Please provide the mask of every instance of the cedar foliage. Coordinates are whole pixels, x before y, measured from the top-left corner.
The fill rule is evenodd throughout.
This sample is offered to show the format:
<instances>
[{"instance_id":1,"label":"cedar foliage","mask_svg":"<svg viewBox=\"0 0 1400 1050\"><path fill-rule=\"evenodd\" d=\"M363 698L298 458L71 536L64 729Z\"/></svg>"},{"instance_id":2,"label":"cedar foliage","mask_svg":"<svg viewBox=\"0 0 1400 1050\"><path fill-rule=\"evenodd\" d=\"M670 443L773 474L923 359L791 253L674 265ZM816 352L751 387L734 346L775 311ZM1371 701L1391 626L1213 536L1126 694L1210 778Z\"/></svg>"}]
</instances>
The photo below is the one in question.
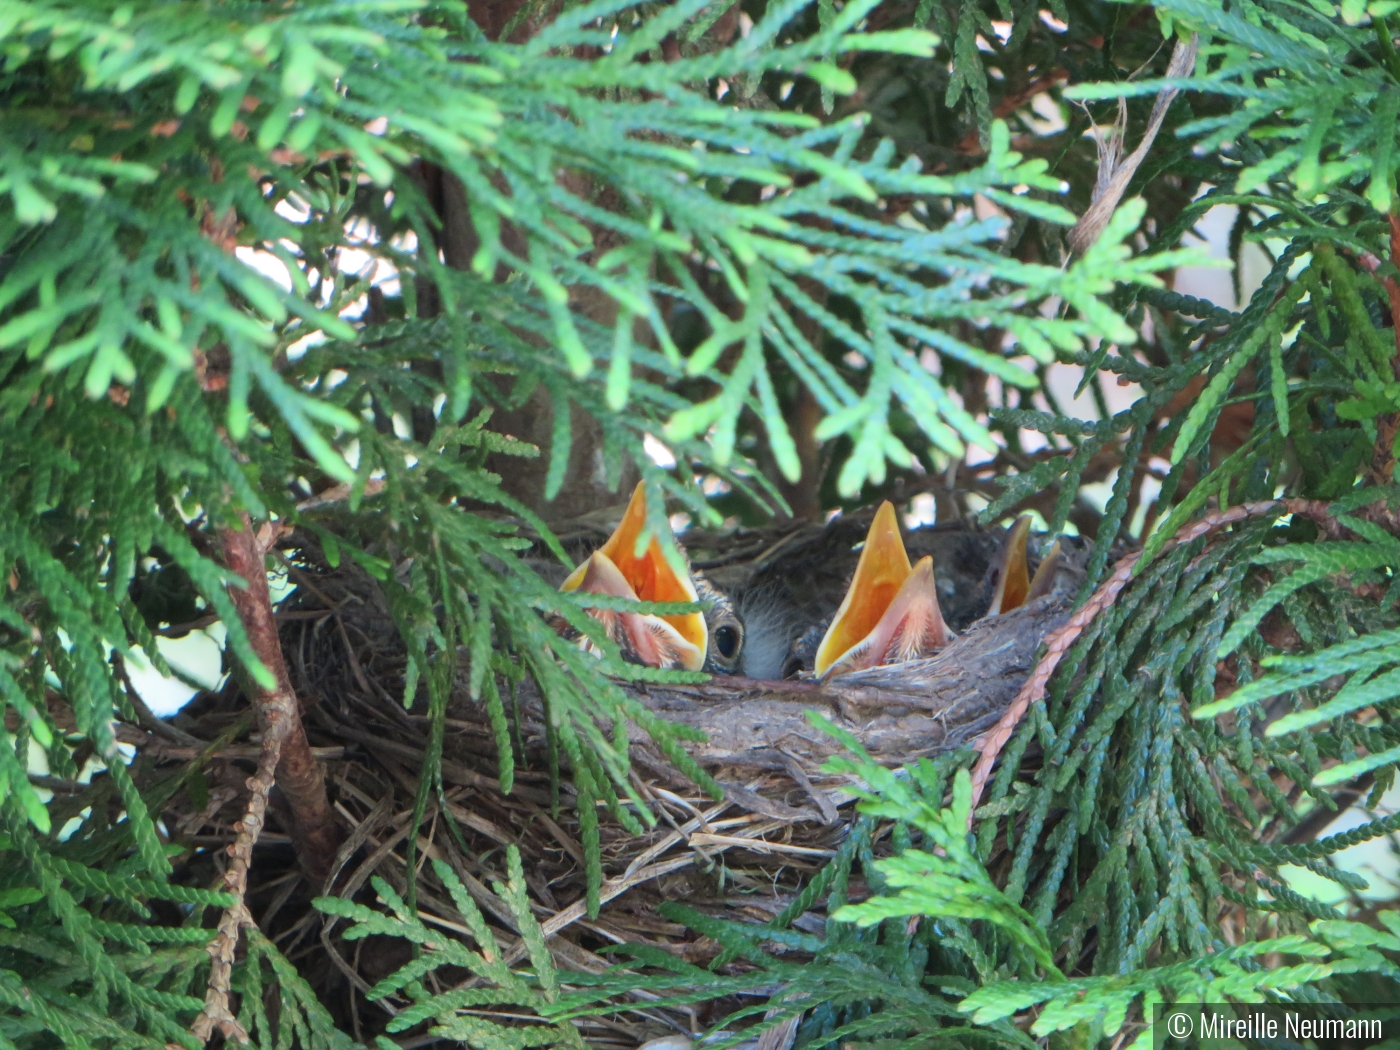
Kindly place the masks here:
<instances>
[{"instance_id":1,"label":"cedar foliage","mask_svg":"<svg viewBox=\"0 0 1400 1050\"><path fill-rule=\"evenodd\" d=\"M1392 818L1320 840L1314 830L1349 785L1380 799L1400 759L1395 472L1400 424L1395 128L1400 78L1386 0L1159 0L1152 4L857 0L479 5L411 0L222 4L11 1L0 7L0 152L0 685L8 732L0 756L0 1048L187 1045L210 968L203 948L229 895L182 883L192 852L157 817L201 762L139 790L111 729L114 714L137 721L121 660L135 647L164 670L152 630L216 616L227 628L229 659L257 681L267 676L235 614L213 536L244 514L294 525L377 577L412 659L405 703L425 695L433 723L417 811L437 784L447 695L461 663L501 737L501 787L511 787L509 725L497 675L532 674L550 703L554 750L570 767L596 891L598 801L623 823L652 819L628 781L626 745L601 728L628 714L692 775L673 729L638 707L609 679L657 677L610 654L594 662L545 627L543 611L594 633L582 599L555 593L521 559L511 515L548 539L551 500L577 479L576 435L587 433L611 485L632 470L697 518L852 505L941 474L986 497L988 521L1029 506L1098 540L1083 596L1106 577L1113 542L1139 526L1150 554L1206 509L1278 494L1331 502L1337 534L1273 514L1156 558L1081 639L1004 754L970 840L963 753L894 774L852 757L871 794L836 860L769 926L727 924L676 910L749 968L703 970L646 950L587 990L562 995L518 873L496 890L530 945L531 970L507 966L452 871L439 869L474 945L426 929L386 883L380 908L332 898L319 905L365 934L408 938L422 953L372 991L405 1002L397 1025L488 1048L578 1043L567 1018L645 988L689 1002L784 984L783 994L748 1010L771 1026L801 1013L798 1045L978 1038L1027 1046L1010 1017L1044 1003L1031 1032L1111 1041L1157 997L1389 997L1400 930L1352 923L1287 887L1278 869L1296 863L1354 889L1332 853L1397 828ZM1196 33L1201 54L1126 202L1090 250L1067 260L1062 233L1087 206L1097 156L1085 130L1123 110L1135 142L1174 37ZM270 941L250 930L233 985L243 1024L261 1046L347 1046L323 1002ZM1192 223L1219 202L1239 208L1231 245L1261 245L1272 269L1238 313L1169 291L1151 275L1173 267ZM1054 361L1082 366L1098 419L1039 409L1030 395ZM541 449L493 429L492 416L548 404L552 439ZM422 978L446 964L480 979L457 997L430 994ZM512 487L508 459L544 458L541 500ZM1112 415L1102 383L1138 383L1142 397ZM543 1018L524 1026L463 1011L494 1003ZM680 465L663 471L644 452L646 434L664 438ZM788 927L814 905L829 915L824 939ZM1047 132L1029 107L1043 93L1067 125ZM877 821L893 822L891 854L873 850ZM853 869L876 896L845 904ZM958 467L971 444L996 455L979 468ZM731 494L707 498L695 476L715 475ZM1102 512L1084 493L1112 477Z\"/></svg>"}]
</instances>

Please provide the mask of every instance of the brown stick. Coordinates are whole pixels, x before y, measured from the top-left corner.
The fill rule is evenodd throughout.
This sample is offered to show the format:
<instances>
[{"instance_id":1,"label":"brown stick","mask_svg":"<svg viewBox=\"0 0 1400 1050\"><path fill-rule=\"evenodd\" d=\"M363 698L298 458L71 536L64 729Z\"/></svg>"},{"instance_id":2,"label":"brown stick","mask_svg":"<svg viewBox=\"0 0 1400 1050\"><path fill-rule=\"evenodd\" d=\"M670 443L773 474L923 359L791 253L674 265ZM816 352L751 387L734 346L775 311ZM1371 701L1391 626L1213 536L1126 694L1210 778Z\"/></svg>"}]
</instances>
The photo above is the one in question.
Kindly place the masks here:
<instances>
[{"instance_id":1,"label":"brown stick","mask_svg":"<svg viewBox=\"0 0 1400 1050\"><path fill-rule=\"evenodd\" d=\"M1387 485L1392 483L1396 464L1392 451L1397 434L1400 430L1400 413L1383 413L1375 418L1377 434L1367 475L1374 484ZM1386 289L1392 321L1396 353L1392 358L1392 372L1400 379L1400 284L1392 277L1378 274L1382 261L1369 251L1360 251L1356 256L1362 267L1374 275ZM1400 265L1400 217L1393 213L1388 215L1390 234L1391 262Z\"/></svg>"},{"instance_id":2,"label":"brown stick","mask_svg":"<svg viewBox=\"0 0 1400 1050\"><path fill-rule=\"evenodd\" d=\"M1065 238L1075 252L1083 253L1096 241L1116 209L1134 175L1148 153L1178 91L1177 87L1166 87L1159 92L1142 139L1135 151L1126 158L1121 158L1122 137L1126 132L1126 107L1120 99L1120 123L1110 134L1108 142L1099 139L1100 154L1098 175L1090 206ZM1189 42L1177 40L1166 75L1170 79L1185 78L1194 67L1199 43L1199 34L1193 34Z\"/></svg>"},{"instance_id":3,"label":"brown stick","mask_svg":"<svg viewBox=\"0 0 1400 1050\"><path fill-rule=\"evenodd\" d=\"M972 806L974 812L998 756L1020 723L1030 705L1043 699L1049 680L1066 652L1100 612L1111 605L1132 576L1141 552L1134 552L1119 561L1111 578L1096 590L1087 603L1073 614L1069 621L1046 639L1047 651L1011 704L994 727L978 743L979 758L972 774Z\"/></svg>"},{"instance_id":4,"label":"brown stick","mask_svg":"<svg viewBox=\"0 0 1400 1050\"><path fill-rule=\"evenodd\" d=\"M235 841L229 848L231 862L223 877L225 887L236 900L223 914L217 928L217 935L208 948L211 959L211 970L206 992L205 1006L191 1028L191 1033L202 1043L207 1042L217 1026L226 1039L246 1044L251 1042L249 1035L233 1014L230 1007L231 973L240 934L243 928L255 925L245 903L248 874L251 866L252 852L263 827L268 798L280 757L292 723L287 718L276 718L265 728L257 771L247 782L250 798Z\"/></svg>"},{"instance_id":5,"label":"brown stick","mask_svg":"<svg viewBox=\"0 0 1400 1050\"><path fill-rule=\"evenodd\" d=\"M230 1002L232 968L241 930L255 925L245 901L253 850L264 826L269 795L275 781L280 784L292 808L296 825L294 840L303 869L318 885L326 879L336 852L339 830L327 800L323 774L310 748L284 662L266 578L265 559L278 531L268 524L256 535L246 513L238 530L222 528L219 533L225 564L247 582L247 589L229 588L229 593L256 655L277 681L272 691L248 681L247 688L258 717L262 740L257 772L246 782L251 795L234 843L228 848L231 861L222 881L235 900L223 913L210 946L211 966L204 1007L190 1031L203 1044L217 1028L227 1039L248 1045L251 1038L232 1012Z\"/></svg>"},{"instance_id":6,"label":"brown stick","mask_svg":"<svg viewBox=\"0 0 1400 1050\"><path fill-rule=\"evenodd\" d=\"M1133 576L1142 552L1135 552L1119 560L1113 574L1064 625L1047 636L1045 654L995 727L982 737L977 746L980 755L972 774L972 808L974 812L997 759L1032 703L1043 701L1051 677L1066 653L1099 613L1110 607ZM1219 528L1281 509L1316 522L1332 540L1339 538L1343 531L1333 518L1329 506L1321 501L1298 499L1285 499L1249 503L1214 512L1183 527L1162 546L1161 554Z\"/></svg>"},{"instance_id":7,"label":"brown stick","mask_svg":"<svg viewBox=\"0 0 1400 1050\"><path fill-rule=\"evenodd\" d=\"M300 864L312 882L319 886L330 871L339 843L339 826L327 798L323 772L311 749L300 718L297 699L284 661L266 578L265 558L277 533L270 525L256 535L245 514L242 529L221 528L219 534L225 564L247 582L247 589L229 588L229 593L255 654L275 679L275 688L266 689L249 680L246 684L265 741L274 734L281 734L280 758L276 766L276 781L290 805L295 824L294 839Z\"/></svg>"}]
</instances>

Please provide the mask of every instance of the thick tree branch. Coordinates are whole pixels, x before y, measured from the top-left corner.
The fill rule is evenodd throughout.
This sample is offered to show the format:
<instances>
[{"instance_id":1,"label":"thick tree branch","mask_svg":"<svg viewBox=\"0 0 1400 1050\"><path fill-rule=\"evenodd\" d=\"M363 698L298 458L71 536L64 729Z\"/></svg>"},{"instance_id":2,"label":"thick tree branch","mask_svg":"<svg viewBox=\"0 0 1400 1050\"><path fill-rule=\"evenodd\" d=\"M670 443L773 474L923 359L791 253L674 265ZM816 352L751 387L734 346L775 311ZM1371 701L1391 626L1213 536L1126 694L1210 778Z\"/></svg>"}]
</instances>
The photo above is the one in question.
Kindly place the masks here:
<instances>
[{"instance_id":1,"label":"thick tree branch","mask_svg":"<svg viewBox=\"0 0 1400 1050\"><path fill-rule=\"evenodd\" d=\"M255 653L275 678L275 687L267 690L249 679L244 685L256 713L266 749L268 739L281 736L275 779L289 803L295 823L294 839L300 864L311 881L319 886L329 872L339 844L340 830L327 798L323 772L309 746L283 655L266 579L265 558L276 532L266 525L262 534L255 533L245 514L241 530L222 528L219 534L224 563L247 582L247 589L229 588L229 593Z\"/></svg>"},{"instance_id":2,"label":"thick tree branch","mask_svg":"<svg viewBox=\"0 0 1400 1050\"><path fill-rule=\"evenodd\" d=\"M245 901L253 850L263 829L270 791L276 782L290 803L296 825L294 839L301 865L312 882L320 886L329 874L339 843L339 830L328 802L322 771L310 748L282 654L266 576L265 558L279 532L271 523L256 533L245 513L241 529L220 528L219 538L225 564L247 582L247 587L228 590L255 653L275 679L274 689L262 688L246 676L245 689L257 715L262 739L257 771L247 782L250 797L234 843L229 847L230 863L222 881L235 900L222 916L210 947L211 967L204 1006L190 1033L205 1043L217 1028L226 1039L248 1044L251 1038L230 1009L231 976L241 930L255 925Z\"/></svg>"}]
</instances>

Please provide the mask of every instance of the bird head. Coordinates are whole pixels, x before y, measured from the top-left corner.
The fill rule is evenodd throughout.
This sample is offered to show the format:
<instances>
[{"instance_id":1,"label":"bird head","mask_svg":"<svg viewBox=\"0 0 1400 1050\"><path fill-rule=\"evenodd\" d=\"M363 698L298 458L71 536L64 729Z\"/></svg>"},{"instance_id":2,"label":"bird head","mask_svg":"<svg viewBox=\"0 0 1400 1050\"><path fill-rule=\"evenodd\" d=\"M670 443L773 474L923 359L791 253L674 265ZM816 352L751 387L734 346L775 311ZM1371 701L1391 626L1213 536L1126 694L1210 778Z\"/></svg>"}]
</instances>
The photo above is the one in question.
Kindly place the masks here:
<instances>
[{"instance_id":1,"label":"bird head","mask_svg":"<svg viewBox=\"0 0 1400 1050\"><path fill-rule=\"evenodd\" d=\"M810 671L821 677L928 656L954 634L935 595L953 599L946 616L961 628L982 617L1006 614L1040 597L1073 595L1083 583L1086 543L1076 537L1060 537L1043 556L1033 579L1027 578L1030 516L1023 516L1010 529L986 532L945 526L918 533L917 546L936 551L938 574L934 590L934 562L911 565L891 507L882 506L871 524L853 576L845 580L841 608L819 619L784 616L783 602L763 602L764 588L742 595L744 620L749 636L745 661L786 679ZM834 559L843 557L850 540L848 531L840 538L841 554L827 554L818 567L782 568L786 574L819 572ZM956 535L962 538L952 544L933 541ZM829 526L827 536L838 538Z\"/></svg>"},{"instance_id":2,"label":"bird head","mask_svg":"<svg viewBox=\"0 0 1400 1050\"><path fill-rule=\"evenodd\" d=\"M928 654L944 646L952 634L945 624L937 598L932 557L925 557L912 567L899 531L895 508L887 501L880 506L871 525L853 577L844 598L818 648L813 669L819 677L914 659Z\"/></svg>"},{"instance_id":3,"label":"bird head","mask_svg":"<svg viewBox=\"0 0 1400 1050\"><path fill-rule=\"evenodd\" d=\"M602 546L566 578L559 590L567 592L580 591L649 602L696 602L700 598L688 572L678 572L664 556L660 538L654 535L639 555L637 547L648 518L644 484L638 484L619 526ZM700 670L705 664L709 633L703 613L664 615L591 609L589 614L600 621L627 658L637 663L669 669Z\"/></svg>"},{"instance_id":4,"label":"bird head","mask_svg":"<svg viewBox=\"0 0 1400 1050\"><path fill-rule=\"evenodd\" d=\"M701 601L711 603L704 615L708 636L708 648L703 670L712 674L732 675L739 672L747 645L745 622L736 609L731 599L712 584L700 572L692 573L691 580Z\"/></svg>"}]
</instances>

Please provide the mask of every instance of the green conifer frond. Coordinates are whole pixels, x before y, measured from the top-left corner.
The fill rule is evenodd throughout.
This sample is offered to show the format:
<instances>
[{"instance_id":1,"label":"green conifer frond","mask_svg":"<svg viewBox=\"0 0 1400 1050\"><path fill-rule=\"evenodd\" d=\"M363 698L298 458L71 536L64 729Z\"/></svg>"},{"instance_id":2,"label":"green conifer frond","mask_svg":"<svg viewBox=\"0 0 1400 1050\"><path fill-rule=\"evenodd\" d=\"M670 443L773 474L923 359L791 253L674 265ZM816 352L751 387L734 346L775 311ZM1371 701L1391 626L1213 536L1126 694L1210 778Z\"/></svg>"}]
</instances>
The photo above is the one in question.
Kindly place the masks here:
<instances>
[{"instance_id":1,"label":"green conifer frond","mask_svg":"<svg viewBox=\"0 0 1400 1050\"><path fill-rule=\"evenodd\" d=\"M235 612L214 540L244 515L293 529L278 558L356 567L373 579L408 655L398 700L425 717L424 761L406 830L406 882L375 884L385 907L325 900L325 912L423 949L374 991L400 1008L395 1024L490 1048L579 1043L568 1016L645 987L682 1003L782 984L807 998L752 999L765 1026L802 1014L801 1045L974 1039L1030 1049L1013 1013L1040 1003L1039 1030L1106 1033L1154 995L1270 995L1309 983L1340 995L1344 967L1386 976L1393 946L1288 884L1285 866L1298 863L1352 893L1362 886L1332 855L1397 828L1387 816L1312 842L1291 834L1345 800L1333 786L1370 773L1376 803L1400 766L1393 521L1377 508L1398 450L1391 233L1400 78L1384 6L1158 0L1165 35L1200 33L1202 56L1124 204L1095 245L1064 263L1061 238L1097 181L1084 132L1113 113L1060 101L1124 99L1134 134L1161 82L1158 25L1075 0L889 4L788 0L754 4L525 3L494 39L456 2L114 5L90 0L13 0L0 13L0 384L0 691L8 721L0 767L6 865L0 877L0 1042L7 1046L140 1046L184 1042L208 973L201 943L226 896L176 878L166 806L248 722L169 775L126 760L112 721L138 717L121 670L137 649L162 671L161 632L218 617L238 672L269 681ZM717 797L722 789L682 748L689 734L641 706L618 683L694 679L626 663L587 610L675 611L682 607L559 594L524 551L569 560L543 509L577 482L578 458L614 488L633 464L648 492L648 535L667 533L667 502L714 526L739 504L779 510L805 472L813 515L947 477L964 486L969 445L996 458L971 471L989 521L1032 507L1097 539L1081 598L1105 579L1119 541L1143 540L1138 575L1084 632L1004 752L975 815L957 754L895 774L848 760L871 792L833 861L770 923L745 926L670 907L754 969L730 975L641 949L625 971L562 988L514 856L498 893L522 940L504 951L450 868L423 873L451 898L472 945L419 918L418 834L442 777L449 701L459 694L483 709L506 793L525 757L510 697L528 675L540 691L553 797L564 766L575 782L585 900L597 913L608 820L635 834L656 818L634 784L625 727L638 725L675 766ZM239 1019L261 1047L350 1046L294 962L253 929L233 987ZM1217 205L1236 207L1230 252L1263 246L1269 274L1236 310L1166 289L1158 274L1191 261L1182 237ZM1303 520L1254 520L1173 550L1167 542L1203 513L1284 493L1331 506L1332 536ZM1066 414L1047 382L1061 366L1079 367L1097 418ZM539 461L542 502L521 498L510 468ZM478 983L429 993L425 981L460 966ZM539 409L538 448L505 419ZM1143 394L1115 411L1103 391L1119 381ZM1292 956L1272 977L1252 962L1266 950ZM589 637L601 660L559 635L557 621ZM793 923L825 906L826 937ZM677 462L664 470L647 453L659 437ZM847 906L853 873L875 896ZM1037 131L1047 102L1064 127ZM488 1016L519 1006L539 1023Z\"/></svg>"},{"instance_id":2,"label":"green conifer frond","mask_svg":"<svg viewBox=\"0 0 1400 1050\"><path fill-rule=\"evenodd\" d=\"M344 936L351 940L374 935L406 938L422 948L422 954L376 984L369 994L371 1001L395 996L411 1003L398 1010L387 1028L392 1033L408 1031L426 1020L434 1022L427 1032L438 1038L461 1041L481 1050L517 1050L532 1046L566 1046L581 1050L582 1044L575 1028L568 1023L507 1025L471 1009L480 1006L505 1005L541 1014L557 996L558 979L540 927L529 906L518 848L507 848L508 881L493 887L521 933L534 973L517 973L492 934L475 902L449 865L435 859L432 867L457 908L454 920L460 920L476 943L475 949L422 922L385 881L375 876L373 885L390 914L340 898L318 898L316 906L321 912L355 921ZM421 980L441 967L463 968L491 986L483 987L470 983L436 994L429 994Z\"/></svg>"},{"instance_id":3,"label":"green conifer frond","mask_svg":"<svg viewBox=\"0 0 1400 1050\"><path fill-rule=\"evenodd\" d=\"M867 868L876 894L860 904L840 906L839 894L828 904L827 938L785 933L777 923L759 927L715 920L689 909L674 908L671 913L762 967L739 980L684 964L662 953L635 946L626 949L636 962L654 968L648 977L623 969L584 981L608 989L643 987L668 994L662 1002L692 1003L767 982L781 987L761 1023L746 1030L749 1035L813 1008L799 1035L820 1047L856 1036L908 1042L956 1041L971 1035L1006 1045L1022 1045L1008 1022L1035 1008L1030 1034L1040 1037L1088 1024L1097 1040L1119 1036L1135 1007L1144 1018L1160 1002L1266 1002L1276 996L1306 992L1333 977L1368 971L1393 977L1400 973L1392 960L1374 949L1400 952L1400 914L1386 911L1379 917L1390 933L1359 922L1316 920L1304 932L1242 943L1171 965L1126 968L1123 973L1067 979L1050 960L1052 931L998 892L973 850L968 828L970 780L964 768L952 775L952 805L940 807L949 768L926 761L895 772L870 761L857 747L852 758L833 759L832 768L856 774L864 780L862 811L924 835L928 849L905 848ZM923 917L916 973L922 972L925 951L940 951L947 957L1010 941L1031 951L1006 969L983 971L980 987L948 975L937 978L937 994L903 980L892 962L901 942L908 953L912 926L886 919L914 915ZM764 942L812 952L812 962L795 966L762 951ZM566 1017L588 1009L599 993L588 990L561 1001ZM1256 960L1273 953L1297 962L1265 968ZM825 884L851 861L838 858L822 873ZM765 1007L741 1010L720 1022L725 1027ZM866 1008L849 1010L842 1025L831 1021L865 995ZM869 936L855 938L845 930L865 930ZM992 928L1010 936L987 935ZM1149 1026L1138 1039L1151 1038Z\"/></svg>"}]
</instances>

